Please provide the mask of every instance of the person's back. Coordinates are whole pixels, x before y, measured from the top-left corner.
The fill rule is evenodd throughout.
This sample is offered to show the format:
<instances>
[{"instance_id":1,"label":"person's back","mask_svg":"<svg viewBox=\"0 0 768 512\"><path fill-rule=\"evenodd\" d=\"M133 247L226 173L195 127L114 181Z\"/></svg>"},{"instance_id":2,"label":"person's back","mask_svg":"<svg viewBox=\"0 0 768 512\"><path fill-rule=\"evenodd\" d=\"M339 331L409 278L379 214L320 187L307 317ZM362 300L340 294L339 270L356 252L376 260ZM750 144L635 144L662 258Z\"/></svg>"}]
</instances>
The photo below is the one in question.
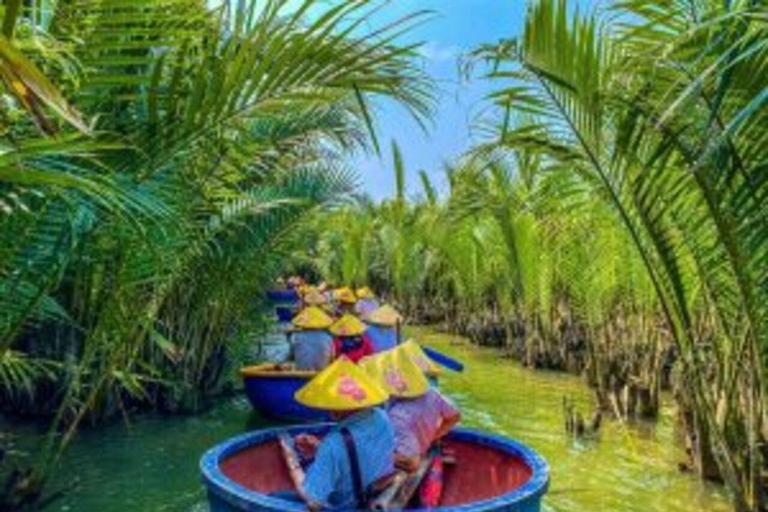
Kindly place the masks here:
<instances>
[{"instance_id":1,"label":"person's back","mask_svg":"<svg viewBox=\"0 0 768 512\"><path fill-rule=\"evenodd\" d=\"M303 330L292 333L292 342L296 369L300 370L315 371L320 371L329 365L333 359L333 338L327 331L321 330Z\"/></svg>"},{"instance_id":2,"label":"person's back","mask_svg":"<svg viewBox=\"0 0 768 512\"><path fill-rule=\"evenodd\" d=\"M401 314L390 305L385 304L366 316L365 320L368 325L366 332L370 339L374 352L379 353L395 348L398 344L399 330L399 326L402 319Z\"/></svg>"},{"instance_id":3,"label":"person's back","mask_svg":"<svg viewBox=\"0 0 768 512\"><path fill-rule=\"evenodd\" d=\"M364 317L379 308L379 303L374 299L360 299L355 306L355 313L363 317Z\"/></svg>"},{"instance_id":4,"label":"person's back","mask_svg":"<svg viewBox=\"0 0 768 512\"><path fill-rule=\"evenodd\" d=\"M368 337L372 346L374 353L377 353L394 348L397 344L397 331L395 327L369 324L366 334Z\"/></svg>"},{"instance_id":5,"label":"person's back","mask_svg":"<svg viewBox=\"0 0 768 512\"><path fill-rule=\"evenodd\" d=\"M395 453L398 464L412 469L417 462L427 451L433 442L447 433L450 429L460 418L460 412L448 399L435 389L431 387L423 396L407 399L397 399L392 403L387 412L395 431L396 443Z\"/></svg>"},{"instance_id":6,"label":"person's back","mask_svg":"<svg viewBox=\"0 0 768 512\"><path fill-rule=\"evenodd\" d=\"M341 429L348 428L355 445L363 490L367 489L371 484L393 472L394 462L395 434L387 414L377 407L355 413L345 418L323 439L318 448L316 456L307 471L304 483L304 491L312 503L320 506L324 509L347 510L362 508L365 504L358 504L354 486L352 467Z\"/></svg>"}]
</instances>

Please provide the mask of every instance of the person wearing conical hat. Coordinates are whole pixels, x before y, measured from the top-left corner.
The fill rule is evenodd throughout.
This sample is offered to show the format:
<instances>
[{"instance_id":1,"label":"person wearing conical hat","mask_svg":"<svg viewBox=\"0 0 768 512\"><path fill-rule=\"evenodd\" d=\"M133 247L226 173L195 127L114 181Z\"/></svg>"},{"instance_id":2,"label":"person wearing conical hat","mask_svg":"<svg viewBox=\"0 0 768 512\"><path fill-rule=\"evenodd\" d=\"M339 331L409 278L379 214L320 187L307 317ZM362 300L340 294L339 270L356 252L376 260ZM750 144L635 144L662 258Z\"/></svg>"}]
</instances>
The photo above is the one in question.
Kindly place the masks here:
<instances>
[{"instance_id":1,"label":"person wearing conical hat","mask_svg":"<svg viewBox=\"0 0 768 512\"><path fill-rule=\"evenodd\" d=\"M371 290L367 286L357 289L356 294L358 300L354 307L355 313L362 317L364 317L379 308L379 303Z\"/></svg>"},{"instance_id":2,"label":"person wearing conical hat","mask_svg":"<svg viewBox=\"0 0 768 512\"><path fill-rule=\"evenodd\" d=\"M329 328L330 332L334 335L334 350L336 357L345 356L356 363L361 359L374 353L370 340L365 333L367 327L363 322L353 315L349 314L345 314Z\"/></svg>"},{"instance_id":3,"label":"person wearing conical hat","mask_svg":"<svg viewBox=\"0 0 768 512\"><path fill-rule=\"evenodd\" d=\"M417 398L423 396L428 390L430 385L423 372L413 361L409 353L403 350L394 349L367 357L360 361L359 366L386 391L393 398Z\"/></svg>"},{"instance_id":4,"label":"person wearing conical hat","mask_svg":"<svg viewBox=\"0 0 768 512\"><path fill-rule=\"evenodd\" d=\"M337 305L337 311L338 317L348 313L354 313L354 309L357 299L354 292L348 287L343 287L335 290L334 294Z\"/></svg>"},{"instance_id":5,"label":"person wearing conical hat","mask_svg":"<svg viewBox=\"0 0 768 512\"><path fill-rule=\"evenodd\" d=\"M366 334L370 340L374 351L376 353L394 348L398 343L400 324L402 318L398 312L390 305L385 305L363 317L368 327Z\"/></svg>"},{"instance_id":6,"label":"person wearing conical hat","mask_svg":"<svg viewBox=\"0 0 768 512\"><path fill-rule=\"evenodd\" d=\"M413 340L409 340L399 346L405 351L408 352L415 363L427 376L435 376L440 374L441 372L440 368L429 358L418 343Z\"/></svg>"},{"instance_id":7,"label":"person wearing conical hat","mask_svg":"<svg viewBox=\"0 0 768 512\"><path fill-rule=\"evenodd\" d=\"M407 471L415 470L434 442L444 437L461 418L460 410L435 388L430 386L423 372L415 362L407 349L402 345L396 348L365 359L360 363L361 367L390 393L390 406L387 413L395 431L396 442L395 455L395 465Z\"/></svg>"},{"instance_id":8,"label":"person wearing conical hat","mask_svg":"<svg viewBox=\"0 0 768 512\"><path fill-rule=\"evenodd\" d=\"M299 435L293 441L294 448L306 460L311 461L305 473L300 466L295 465L291 468L299 497L307 504L310 510L330 509L337 510L361 510L367 508L363 494L376 482L394 472L394 452L395 442L394 431L386 413L378 406L386 402L388 394L360 368L345 357L341 357L330 366L321 372L295 394L296 401L306 406L331 412L338 424L321 440L309 435ZM361 488L356 490L356 480ZM291 496L280 496L291 500Z\"/></svg>"},{"instance_id":9,"label":"person wearing conical hat","mask_svg":"<svg viewBox=\"0 0 768 512\"><path fill-rule=\"evenodd\" d=\"M302 297L303 303L308 306L318 306L328 303L327 298L314 287L312 287L306 291L306 292Z\"/></svg>"},{"instance_id":10,"label":"person wearing conical hat","mask_svg":"<svg viewBox=\"0 0 768 512\"><path fill-rule=\"evenodd\" d=\"M304 280L299 276L295 275L288 277L287 283L287 287L290 289L296 289L298 292L298 288L304 284Z\"/></svg>"},{"instance_id":11,"label":"person wearing conical hat","mask_svg":"<svg viewBox=\"0 0 768 512\"><path fill-rule=\"evenodd\" d=\"M327 367L332 361L334 356L333 343L333 338L327 330L333 323L333 319L316 306L310 306L301 311L297 316L293 318L292 323L299 329L291 334L291 342L296 370L318 371Z\"/></svg>"}]
</instances>

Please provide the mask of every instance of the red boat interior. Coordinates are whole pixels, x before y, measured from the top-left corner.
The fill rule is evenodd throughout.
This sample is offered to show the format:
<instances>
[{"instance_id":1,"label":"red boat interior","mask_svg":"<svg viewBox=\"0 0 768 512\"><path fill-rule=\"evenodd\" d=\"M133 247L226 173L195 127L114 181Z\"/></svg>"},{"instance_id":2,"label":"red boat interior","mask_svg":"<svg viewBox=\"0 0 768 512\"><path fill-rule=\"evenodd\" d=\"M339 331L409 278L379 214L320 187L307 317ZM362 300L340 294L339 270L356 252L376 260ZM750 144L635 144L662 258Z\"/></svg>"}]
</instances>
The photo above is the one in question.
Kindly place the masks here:
<instances>
[{"instance_id":1,"label":"red boat interior","mask_svg":"<svg viewBox=\"0 0 768 512\"><path fill-rule=\"evenodd\" d=\"M529 480L532 474L531 469L519 458L491 448L471 443L451 440L445 443L446 449L454 454L455 464L445 466L444 481L444 489L440 506L452 506L494 498L515 490ZM278 442L269 442L246 449L227 458L221 464L221 470L230 479L251 490L261 493L268 494L273 492L294 489L289 475Z\"/></svg>"}]
</instances>

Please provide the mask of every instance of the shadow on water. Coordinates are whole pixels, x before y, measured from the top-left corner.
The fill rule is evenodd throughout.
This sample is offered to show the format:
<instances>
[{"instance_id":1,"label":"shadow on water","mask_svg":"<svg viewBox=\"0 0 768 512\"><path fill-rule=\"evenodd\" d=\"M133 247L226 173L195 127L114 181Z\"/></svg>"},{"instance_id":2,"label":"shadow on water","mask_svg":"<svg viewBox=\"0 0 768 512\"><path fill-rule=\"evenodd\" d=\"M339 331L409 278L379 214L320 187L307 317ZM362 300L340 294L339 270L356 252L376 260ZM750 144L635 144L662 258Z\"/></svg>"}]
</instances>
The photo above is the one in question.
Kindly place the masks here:
<instances>
[{"instance_id":1,"label":"shadow on water","mask_svg":"<svg viewBox=\"0 0 768 512\"><path fill-rule=\"evenodd\" d=\"M684 456L676 445L672 410L667 406L659 424L627 427L611 421L605 423L598 439L576 441L565 435L561 405L563 395L570 396L583 411L592 410L592 395L580 379L565 374L527 370L508 360L503 360L493 351L455 343L456 338L413 330L428 344L467 363L465 374L451 374L441 379L441 385L463 408L466 425L505 434L529 444L547 458L552 468L552 486L545 502L545 511L552 512L723 512L730 510L726 499L718 487L702 483L690 476L678 473L676 463ZM81 483L75 490L44 508L45 512L110 512L114 511L169 512L207 512L207 507L198 469L198 461L203 452L224 439L246 431L272 425L270 421L254 413L243 395L227 399L206 413L185 417L146 415L136 418L129 424L117 424L83 431L67 453L54 478L52 488L65 486L77 478ZM18 450L33 449L40 436L33 428L13 425ZM275 339L262 348L272 356L285 355Z\"/></svg>"}]
</instances>

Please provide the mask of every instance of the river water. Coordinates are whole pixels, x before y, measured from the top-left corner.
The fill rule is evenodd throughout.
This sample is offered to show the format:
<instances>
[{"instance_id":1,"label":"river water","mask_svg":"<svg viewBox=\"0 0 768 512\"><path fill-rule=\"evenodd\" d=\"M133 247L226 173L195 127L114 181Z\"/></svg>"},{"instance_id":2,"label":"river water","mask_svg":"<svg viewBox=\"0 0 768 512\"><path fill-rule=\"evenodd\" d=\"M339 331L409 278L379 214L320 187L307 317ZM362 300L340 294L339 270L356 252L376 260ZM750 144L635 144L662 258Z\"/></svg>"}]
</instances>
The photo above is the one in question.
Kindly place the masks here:
<instances>
[{"instance_id":1,"label":"river water","mask_svg":"<svg viewBox=\"0 0 768 512\"><path fill-rule=\"evenodd\" d=\"M655 424L627 426L614 421L605 421L598 436L585 440L574 440L565 433L562 406L563 396L570 397L587 416L593 410L592 395L579 378L559 373L529 370L499 356L497 351L470 346L457 338L422 330L412 330L423 342L465 362L466 373L446 375L439 385L462 407L465 425L504 434L530 445L546 458L551 467L552 483L544 504L546 512L729 512L728 499L719 487L678 472L677 463L685 459L676 441L672 409L665 407L660 421ZM47 512L208 512L198 470L198 459L206 449L231 436L271 423L253 413L244 395L223 400L216 408L198 416L176 417L145 415L131 420L130 424L115 424L81 432L56 471L51 490L79 482L73 490L42 508ZM4 424L14 430L15 450L33 449L41 434L30 426Z\"/></svg>"}]
</instances>

